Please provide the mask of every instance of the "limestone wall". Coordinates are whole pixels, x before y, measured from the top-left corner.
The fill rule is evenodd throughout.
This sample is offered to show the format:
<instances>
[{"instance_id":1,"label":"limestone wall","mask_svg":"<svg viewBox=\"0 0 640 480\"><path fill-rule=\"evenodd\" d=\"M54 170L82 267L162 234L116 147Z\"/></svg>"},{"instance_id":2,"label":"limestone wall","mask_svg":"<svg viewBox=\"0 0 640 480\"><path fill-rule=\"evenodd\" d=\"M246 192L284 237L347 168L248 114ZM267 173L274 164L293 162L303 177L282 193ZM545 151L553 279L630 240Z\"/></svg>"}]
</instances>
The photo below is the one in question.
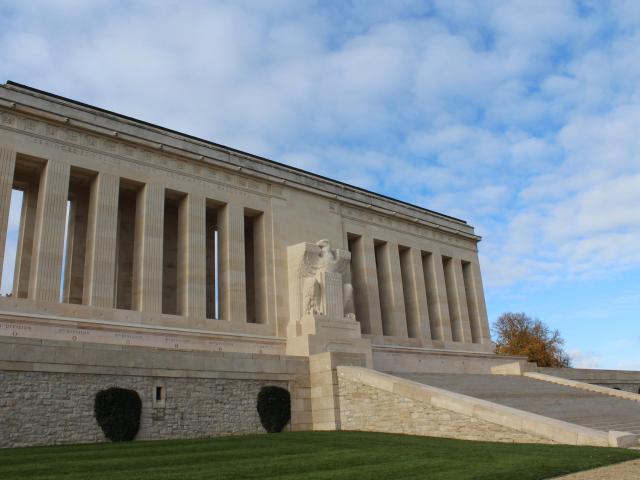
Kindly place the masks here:
<instances>
[{"instance_id":1,"label":"limestone wall","mask_svg":"<svg viewBox=\"0 0 640 480\"><path fill-rule=\"evenodd\" d=\"M340 415L342 430L354 430L409 434L472 440L523 443L556 443L551 440L538 436L518 431L493 423L434 406L428 403L415 401L408 397L339 377Z\"/></svg>"},{"instance_id":2,"label":"limestone wall","mask_svg":"<svg viewBox=\"0 0 640 480\"><path fill-rule=\"evenodd\" d=\"M142 399L141 427L136 440L150 440L204 437L232 434L263 433L256 409L256 399L261 386L273 384L287 389L288 382L263 380L178 378L39 372L22 372L0 371L0 447L95 442L105 441L104 436L94 417L93 410L94 395L100 390L113 386L136 390ZM167 395L163 407L155 407L153 399L156 386L162 386Z\"/></svg>"},{"instance_id":3,"label":"limestone wall","mask_svg":"<svg viewBox=\"0 0 640 480\"><path fill-rule=\"evenodd\" d=\"M4 339L0 337L0 447L104 441L104 437L94 418L93 409L95 393L112 386L136 390L142 401L141 429L136 439L149 440L202 437L263 432L256 409L257 395L262 386L273 385L285 388L291 393L292 407L291 430L308 430L311 424L309 370L307 358L220 352L204 352L23 339ZM158 386L161 390L160 400L155 399Z\"/></svg>"}]
</instances>

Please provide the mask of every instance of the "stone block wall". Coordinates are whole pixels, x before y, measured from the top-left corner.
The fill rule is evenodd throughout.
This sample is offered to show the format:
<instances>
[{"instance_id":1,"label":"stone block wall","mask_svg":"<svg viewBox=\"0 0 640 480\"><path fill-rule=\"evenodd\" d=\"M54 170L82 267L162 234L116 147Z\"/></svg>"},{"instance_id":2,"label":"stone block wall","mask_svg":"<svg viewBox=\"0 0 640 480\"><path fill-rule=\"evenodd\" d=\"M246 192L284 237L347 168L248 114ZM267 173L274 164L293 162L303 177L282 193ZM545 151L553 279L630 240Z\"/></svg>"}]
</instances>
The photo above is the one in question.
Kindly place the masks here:
<instances>
[{"instance_id":1,"label":"stone block wall","mask_svg":"<svg viewBox=\"0 0 640 480\"><path fill-rule=\"evenodd\" d=\"M549 439L507 428L503 426L434 406L424 402L419 402L405 396L339 377L340 420L342 430L371 431L443 437L470 440L524 443L556 443Z\"/></svg>"},{"instance_id":2,"label":"stone block wall","mask_svg":"<svg viewBox=\"0 0 640 480\"><path fill-rule=\"evenodd\" d=\"M97 392L113 386L135 390L142 400L141 427L136 440L153 440L203 437L264 432L257 411L257 396L262 386L273 385L287 389L291 393L292 407L291 430L307 429L311 421L308 359L299 357L223 352L209 352L161 349L132 346L117 346L87 343L11 338L0 338L0 447L94 442L105 441L104 436L94 417L94 399ZM156 400L156 387L161 387L160 400Z\"/></svg>"},{"instance_id":3,"label":"stone block wall","mask_svg":"<svg viewBox=\"0 0 640 480\"><path fill-rule=\"evenodd\" d=\"M287 381L278 381L212 378L179 378L38 372L0 371L0 447L106 441L94 417L93 410L95 394L100 390L113 386L131 389L137 391L142 400L141 427L136 440L153 440L179 438L189 438L264 432L256 410L257 395L263 385L276 385L287 389ZM154 407L155 386L162 386L165 396L164 407Z\"/></svg>"}]
</instances>

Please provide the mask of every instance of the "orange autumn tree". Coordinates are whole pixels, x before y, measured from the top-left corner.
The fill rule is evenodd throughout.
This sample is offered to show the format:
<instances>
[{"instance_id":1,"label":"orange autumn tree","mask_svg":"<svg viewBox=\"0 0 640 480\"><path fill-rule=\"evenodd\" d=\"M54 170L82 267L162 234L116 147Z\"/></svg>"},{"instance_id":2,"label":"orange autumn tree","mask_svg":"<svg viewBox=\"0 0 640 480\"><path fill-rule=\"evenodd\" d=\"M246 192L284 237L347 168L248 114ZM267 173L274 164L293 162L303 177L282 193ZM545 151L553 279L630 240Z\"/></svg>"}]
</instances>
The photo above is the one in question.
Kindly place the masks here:
<instances>
[{"instance_id":1,"label":"orange autumn tree","mask_svg":"<svg viewBox=\"0 0 640 480\"><path fill-rule=\"evenodd\" d=\"M558 330L552 330L539 319L533 319L522 313L509 313L504 313L494 322L493 329L496 336L496 353L502 355L515 355L526 356L530 362L536 362L539 367L570 367L570 358L563 348L564 342L560 335Z\"/></svg>"}]
</instances>

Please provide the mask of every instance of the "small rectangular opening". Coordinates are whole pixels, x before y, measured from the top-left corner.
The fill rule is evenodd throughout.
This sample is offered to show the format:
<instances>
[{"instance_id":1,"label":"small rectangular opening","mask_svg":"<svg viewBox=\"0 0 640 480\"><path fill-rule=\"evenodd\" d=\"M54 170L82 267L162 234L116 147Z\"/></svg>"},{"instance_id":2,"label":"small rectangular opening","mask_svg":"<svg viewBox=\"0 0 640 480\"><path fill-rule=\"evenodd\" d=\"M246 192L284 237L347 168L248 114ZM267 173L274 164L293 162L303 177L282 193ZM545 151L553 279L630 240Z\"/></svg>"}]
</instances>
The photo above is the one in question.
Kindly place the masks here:
<instances>
[{"instance_id":1,"label":"small rectangular opening","mask_svg":"<svg viewBox=\"0 0 640 480\"><path fill-rule=\"evenodd\" d=\"M155 400L158 401L162 401L163 399L163 387L161 386L156 386L155 389Z\"/></svg>"}]
</instances>

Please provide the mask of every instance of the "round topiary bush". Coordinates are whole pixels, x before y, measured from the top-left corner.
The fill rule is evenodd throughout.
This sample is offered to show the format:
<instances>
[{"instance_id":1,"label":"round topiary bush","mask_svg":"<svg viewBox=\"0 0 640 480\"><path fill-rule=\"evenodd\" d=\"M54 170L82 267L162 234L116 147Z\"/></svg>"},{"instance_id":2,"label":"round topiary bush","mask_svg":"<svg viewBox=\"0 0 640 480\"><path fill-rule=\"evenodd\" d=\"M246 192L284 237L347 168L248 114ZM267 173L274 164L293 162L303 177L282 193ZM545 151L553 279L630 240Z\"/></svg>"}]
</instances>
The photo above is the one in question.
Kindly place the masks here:
<instances>
[{"instance_id":1,"label":"round topiary bush","mask_svg":"<svg viewBox=\"0 0 640 480\"><path fill-rule=\"evenodd\" d=\"M260 419L262 425L268 433L280 433L290 420L291 416L291 401L289 392L283 388L275 386L265 386L259 391L257 402L257 409Z\"/></svg>"},{"instance_id":2,"label":"round topiary bush","mask_svg":"<svg viewBox=\"0 0 640 480\"><path fill-rule=\"evenodd\" d=\"M129 441L133 440L137 434L139 429L142 403L139 395L135 391L116 387L112 387L96 393L94 404L94 413L97 421L104 433L106 438L114 442Z\"/></svg>"}]
</instances>

